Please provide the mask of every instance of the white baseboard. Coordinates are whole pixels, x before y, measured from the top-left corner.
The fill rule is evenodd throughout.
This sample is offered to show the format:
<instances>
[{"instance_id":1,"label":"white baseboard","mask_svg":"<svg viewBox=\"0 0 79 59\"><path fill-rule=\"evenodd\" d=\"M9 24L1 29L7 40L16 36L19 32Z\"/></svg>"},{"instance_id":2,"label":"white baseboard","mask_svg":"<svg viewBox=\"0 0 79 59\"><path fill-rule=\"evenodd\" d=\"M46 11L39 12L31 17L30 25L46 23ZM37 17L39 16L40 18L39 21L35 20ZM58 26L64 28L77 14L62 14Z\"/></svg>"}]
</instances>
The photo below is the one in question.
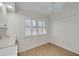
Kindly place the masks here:
<instances>
[{"instance_id":1,"label":"white baseboard","mask_svg":"<svg viewBox=\"0 0 79 59\"><path fill-rule=\"evenodd\" d=\"M26 48L26 47L21 50L17 51L20 52L21 52L34 48L47 43L49 42L43 42L41 43L36 45L30 46L32 47Z\"/></svg>"},{"instance_id":2,"label":"white baseboard","mask_svg":"<svg viewBox=\"0 0 79 59\"><path fill-rule=\"evenodd\" d=\"M69 47L67 47L63 45L61 45L55 42L52 41L48 42L43 42L36 45L34 45L28 48L25 47L18 51L21 52L34 48L47 43L51 43L63 48L68 50L77 54L79 54L79 52L73 50L68 48Z\"/></svg>"},{"instance_id":3,"label":"white baseboard","mask_svg":"<svg viewBox=\"0 0 79 59\"><path fill-rule=\"evenodd\" d=\"M68 48L69 47L63 46L65 45L61 45L55 42L51 41L49 42L53 44L54 44L60 47L68 50L74 53L79 54L79 52L73 50Z\"/></svg>"}]
</instances>

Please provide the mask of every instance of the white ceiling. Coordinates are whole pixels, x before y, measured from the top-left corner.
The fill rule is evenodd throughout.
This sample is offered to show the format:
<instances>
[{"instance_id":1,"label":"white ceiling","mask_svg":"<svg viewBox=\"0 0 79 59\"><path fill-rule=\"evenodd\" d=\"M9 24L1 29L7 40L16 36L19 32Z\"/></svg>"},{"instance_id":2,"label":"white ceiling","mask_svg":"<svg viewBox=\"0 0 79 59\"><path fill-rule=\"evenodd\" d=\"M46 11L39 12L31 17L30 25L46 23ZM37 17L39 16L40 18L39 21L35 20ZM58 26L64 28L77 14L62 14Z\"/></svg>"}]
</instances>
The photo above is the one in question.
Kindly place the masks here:
<instances>
[{"instance_id":1,"label":"white ceiling","mask_svg":"<svg viewBox=\"0 0 79 59\"><path fill-rule=\"evenodd\" d=\"M28 11L30 11L43 14L46 15L48 15L52 13L53 12L57 12L63 10L63 8L65 4L64 2L17 2L15 3L16 5L16 9L20 10L21 9Z\"/></svg>"}]
</instances>

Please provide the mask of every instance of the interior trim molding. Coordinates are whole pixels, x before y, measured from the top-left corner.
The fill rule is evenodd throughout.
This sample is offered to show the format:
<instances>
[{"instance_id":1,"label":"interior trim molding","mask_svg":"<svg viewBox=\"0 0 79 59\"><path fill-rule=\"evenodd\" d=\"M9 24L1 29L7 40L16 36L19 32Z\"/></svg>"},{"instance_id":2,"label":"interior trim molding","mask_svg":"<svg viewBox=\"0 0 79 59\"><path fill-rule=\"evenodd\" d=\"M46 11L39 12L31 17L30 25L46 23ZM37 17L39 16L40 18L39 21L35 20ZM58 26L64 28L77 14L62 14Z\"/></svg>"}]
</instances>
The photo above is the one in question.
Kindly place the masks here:
<instances>
[{"instance_id":1,"label":"interior trim molding","mask_svg":"<svg viewBox=\"0 0 79 59\"><path fill-rule=\"evenodd\" d=\"M51 41L48 43L54 44L62 48L72 52L79 55L79 52L69 49L69 48L59 44L52 41Z\"/></svg>"}]
</instances>

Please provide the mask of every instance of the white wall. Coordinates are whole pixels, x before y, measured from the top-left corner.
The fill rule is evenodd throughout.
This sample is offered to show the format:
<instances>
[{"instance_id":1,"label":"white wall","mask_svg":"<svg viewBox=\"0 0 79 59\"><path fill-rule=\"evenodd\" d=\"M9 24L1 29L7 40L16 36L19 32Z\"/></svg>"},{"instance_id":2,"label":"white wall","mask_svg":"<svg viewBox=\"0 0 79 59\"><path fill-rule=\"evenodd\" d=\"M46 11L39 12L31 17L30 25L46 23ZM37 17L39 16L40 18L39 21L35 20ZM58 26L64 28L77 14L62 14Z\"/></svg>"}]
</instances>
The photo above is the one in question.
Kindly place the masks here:
<instances>
[{"instance_id":1,"label":"white wall","mask_svg":"<svg viewBox=\"0 0 79 59\"><path fill-rule=\"evenodd\" d=\"M54 43L64 48L68 49L77 53L79 53L79 45L78 47L79 43L79 25L78 27L79 23L79 19L78 21L79 17L78 7L77 3L69 3L69 5L68 3L66 7L65 5L65 9L63 11L55 13L52 13L52 16L50 16L50 19L47 17L43 15L37 14L32 12L24 11L19 11L15 13L9 13L7 14L8 22L8 31L9 35L13 36L17 36L19 43L19 52L35 47L48 42ZM34 19L46 19L47 21L47 18L49 23L48 24L49 27L48 28L48 34L43 36L38 36L37 38L37 36L29 38L24 38L24 19L26 19L26 17L30 17ZM74 16L74 14L78 14L76 15ZM73 17L70 16L72 16L73 14Z\"/></svg>"},{"instance_id":2,"label":"white wall","mask_svg":"<svg viewBox=\"0 0 79 59\"><path fill-rule=\"evenodd\" d=\"M74 52L79 54L79 18L78 9L79 11L78 7L79 5L76 3L72 4L74 3L69 3L69 5L68 3L66 7L65 5L65 9L61 12L52 14L52 15L49 22L50 24L49 23L50 27L50 33L49 31L50 35L51 36L49 36L51 40L49 41L52 43L59 45L59 46L67 49Z\"/></svg>"},{"instance_id":3,"label":"white wall","mask_svg":"<svg viewBox=\"0 0 79 59\"><path fill-rule=\"evenodd\" d=\"M46 17L42 15L37 14L30 12L23 11L19 11L15 13L9 13L7 14L8 24L8 31L7 31L10 36L17 36L18 42L19 40L19 44L18 49L19 47L19 52L32 48L40 45L48 42L48 38L47 40L48 36L49 35L36 36L29 38L24 38L24 20L28 18L27 17L35 19L43 19L47 20L47 17Z\"/></svg>"}]
</instances>

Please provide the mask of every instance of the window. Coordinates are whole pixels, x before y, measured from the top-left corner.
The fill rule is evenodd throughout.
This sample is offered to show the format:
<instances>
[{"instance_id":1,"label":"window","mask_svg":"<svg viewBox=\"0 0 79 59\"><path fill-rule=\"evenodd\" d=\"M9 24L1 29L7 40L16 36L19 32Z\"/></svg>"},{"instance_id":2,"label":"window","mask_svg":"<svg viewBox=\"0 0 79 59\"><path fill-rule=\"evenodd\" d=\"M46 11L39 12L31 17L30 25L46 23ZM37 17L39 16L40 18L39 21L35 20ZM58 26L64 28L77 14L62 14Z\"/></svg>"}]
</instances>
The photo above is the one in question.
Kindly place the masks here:
<instances>
[{"instance_id":1,"label":"window","mask_svg":"<svg viewBox=\"0 0 79 59\"><path fill-rule=\"evenodd\" d=\"M38 21L38 33L39 35L42 34L42 21Z\"/></svg>"},{"instance_id":2,"label":"window","mask_svg":"<svg viewBox=\"0 0 79 59\"><path fill-rule=\"evenodd\" d=\"M30 36L31 34L31 27L26 27L25 30L25 36Z\"/></svg>"},{"instance_id":3,"label":"window","mask_svg":"<svg viewBox=\"0 0 79 59\"><path fill-rule=\"evenodd\" d=\"M36 20L32 20L32 35L37 35L37 28L36 23L37 25Z\"/></svg>"},{"instance_id":4,"label":"window","mask_svg":"<svg viewBox=\"0 0 79 59\"><path fill-rule=\"evenodd\" d=\"M43 34L46 34L47 32L46 28L47 29L46 23L47 22L43 21Z\"/></svg>"},{"instance_id":5,"label":"window","mask_svg":"<svg viewBox=\"0 0 79 59\"><path fill-rule=\"evenodd\" d=\"M31 20L29 19L27 20L25 20L25 26L31 26Z\"/></svg>"},{"instance_id":6,"label":"window","mask_svg":"<svg viewBox=\"0 0 79 59\"><path fill-rule=\"evenodd\" d=\"M47 34L47 28L46 30L47 26L46 21L39 20L35 20L27 19L29 20L25 20L25 37L35 36L38 35L42 35Z\"/></svg>"},{"instance_id":7,"label":"window","mask_svg":"<svg viewBox=\"0 0 79 59\"><path fill-rule=\"evenodd\" d=\"M25 20L25 35L26 37L31 36L31 20L29 19L27 20Z\"/></svg>"}]
</instances>

